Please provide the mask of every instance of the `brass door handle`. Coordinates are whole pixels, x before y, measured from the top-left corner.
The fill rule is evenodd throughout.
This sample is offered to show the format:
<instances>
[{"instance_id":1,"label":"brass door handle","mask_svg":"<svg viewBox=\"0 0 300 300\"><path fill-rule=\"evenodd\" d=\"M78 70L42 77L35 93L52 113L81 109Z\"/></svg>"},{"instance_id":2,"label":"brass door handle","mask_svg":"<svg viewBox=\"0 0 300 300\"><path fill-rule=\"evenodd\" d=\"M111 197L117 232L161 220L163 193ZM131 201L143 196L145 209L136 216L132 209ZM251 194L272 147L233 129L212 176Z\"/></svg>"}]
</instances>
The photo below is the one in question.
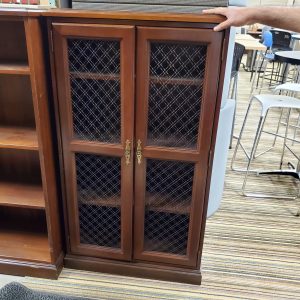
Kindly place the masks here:
<instances>
[{"instance_id":1,"label":"brass door handle","mask_svg":"<svg viewBox=\"0 0 300 300\"><path fill-rule=\"evenodd\" d=\"M141 164L142 158L142 144L141 140L138 140L137 143L136 157L137 157L138 164Z\"/></svg>"},{"instance_id":2,"label":"brass door handle","mask_svg":"<svg viewBox=\"0 0 300 300\"><path fill-rule=\"evenodd\" d=\"M130 140L126 140L125 153L124 153L126 164L126 165L130 165L131 151L131 144Z\"/></svg>"}]
</instances>

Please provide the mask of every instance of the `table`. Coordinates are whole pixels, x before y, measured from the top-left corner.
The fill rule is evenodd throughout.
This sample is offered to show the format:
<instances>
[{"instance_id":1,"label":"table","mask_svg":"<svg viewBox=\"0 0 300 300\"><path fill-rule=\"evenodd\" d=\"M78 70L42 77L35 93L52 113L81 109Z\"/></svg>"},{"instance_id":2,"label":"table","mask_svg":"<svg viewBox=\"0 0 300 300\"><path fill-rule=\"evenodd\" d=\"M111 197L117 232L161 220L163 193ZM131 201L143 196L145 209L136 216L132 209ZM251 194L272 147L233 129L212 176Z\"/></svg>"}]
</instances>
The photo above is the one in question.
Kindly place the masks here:
<instances>
[{"instance_id":1,"label":"table","mask_svg":"<svg viewBox=\"0 0 300 300\"><path fill-rule=\"evenodd\" d=\"M247 62L247 66L249 66L249 69L252 70L253 68L254 62L256 55L257 51L266 51L267 49L268 48L250 35L248 34L236 34L236 36L235 41L244 46L246 51L247 50L248 50L252 52L251 62L250 63L250 59L248 56Z\"/></svg>"},{"instance_id":2,"label":"table","mask_svg":"<svg viewBox=\"0 0 300 300\"><path fill-rule=\"evenodd\" d=\"M255 36L255 39L259 39L262 33L262 31L248 31L248 34L252 36L254 38Z\"/></svg>"},{"instance_id":3,"label":"table","mask_svg":"<svg viewBox=\"0 0 300 300\"><path fill-rule=\"evenodd\" d=\"M289 67L288 69L288 65L290 64L300 66L300 51L279 51L275 53L275 57L274 58L275 60L286 64L283 70L282 77L282 83L286 81L286 79Z\"/></svg>"},{"instance_id":4,"label":"table","mask_svg":"<svg viewBox=\"0 0 300 300\"><path fill-rule=\"evenodd\" d=\"M275 53L275 60L279 61L283 63L291 64L296 65L300 65L300 51L279 51Z\"/></svg>"},{"instance_id":5,"label":"table","mask_svg":"<svg viewBox=\"0 0 300 300\"><path fill-rule=\"evenodd\" d=\"M296 41L300 41L300 34L293 34L292 37L292 41L291 46L293 50L295 50L296 42Z\"/></svg>"},{"instance_id":6,"label":"table","mask_svg":"<svg viewBox=\"0 0 300 300\"><path fill-rule=\"evenodd\" d=\"M237 34L236 37L235 41L241 44L245 47L246 50L259 51L264 51L268 48L266 46L261 43L251 36L247 34L245 35L241 34Z\"/></svg>"}]
</instances>

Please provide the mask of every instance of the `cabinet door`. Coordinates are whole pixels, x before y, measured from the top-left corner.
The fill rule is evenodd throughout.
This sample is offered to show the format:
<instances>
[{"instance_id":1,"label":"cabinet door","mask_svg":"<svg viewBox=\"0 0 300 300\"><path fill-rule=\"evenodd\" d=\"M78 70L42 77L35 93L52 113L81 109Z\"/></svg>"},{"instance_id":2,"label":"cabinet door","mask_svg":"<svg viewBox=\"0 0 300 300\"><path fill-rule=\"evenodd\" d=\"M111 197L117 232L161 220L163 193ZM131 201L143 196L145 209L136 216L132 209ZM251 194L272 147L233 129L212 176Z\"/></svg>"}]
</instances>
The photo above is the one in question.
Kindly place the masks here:
<instances>
[{"instance_id":1,"label":"cabinet door","mask_svg":"<svg viewBox=\"0 0 300 300\"><path fill-rule=\"evenodd\" d=\"M204 203L213 125L217 96L219 71L223 34L214 32L210 30L169 28L149 28L139 27L137 38L138 46L137 75L136 92L137 96L136 123L137 158L141 153L140 162L136 159L135 196L135 215L134 258L139 260L160 262L193 267L197 267L197 261L200 243L201 224L204 217Z\"/></svg>"},{"instance_id":2,"label":"cabinet door","mask_svg":"<svg viewBox=\"0 0 300 300\"><path fill-rule=\"evenodd\" d=\"M133 103L134 91L134 40L135 32L133 26L113 26L78 24L53 24L54 51L57 83L59 118L61 130L62 147L69 233L71 253L76 254L118 259L130 260L132 256L132 211L133 169L132 154L134 111Z\"/></svg>"}]
</instances>

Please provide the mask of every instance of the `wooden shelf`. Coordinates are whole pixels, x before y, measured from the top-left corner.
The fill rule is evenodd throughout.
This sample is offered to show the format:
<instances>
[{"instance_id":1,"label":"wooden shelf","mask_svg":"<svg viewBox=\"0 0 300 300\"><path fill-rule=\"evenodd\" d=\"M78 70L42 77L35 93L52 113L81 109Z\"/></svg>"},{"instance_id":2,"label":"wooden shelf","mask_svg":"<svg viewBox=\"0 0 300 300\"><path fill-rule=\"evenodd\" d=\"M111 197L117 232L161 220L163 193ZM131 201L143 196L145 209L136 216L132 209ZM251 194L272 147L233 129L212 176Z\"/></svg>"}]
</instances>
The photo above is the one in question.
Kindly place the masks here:
<instances>
[{"instance_id":1,"label":"wooden shelf","mask_svg":"<svg viewBox=\"0 0 300 300\"><path fill-rule=\"evenodd\" d=\"M23 228L21 226L20 229L10 228L1 224L0 231L0 257L25 260L33 261L38 262L51 262L50 251L47 234L46 232L41 232L21 229ZM40 226L37 223L36 226ZM27 221L30 222L30 220Z\"/></svg>"},{"instance_id":2,"label":"wooden shelf","mask_svg":"<svg viewBox=\"0 0 300 300\"><path fill-rule=\"evenodd\" d=\"M191 144L191 138L190 140L186 139L183 135L179 136L168 134L170 135L163 135L161 134L158 138L157 136L153 136L150 131L150 133L148 133L147 142L147 146L159 146L157 147L179 148L185 149L196 150L197 148L197 144Z\"/></svg>"},{"instance_id":3,"label":"wooden shelf","mask_svg":"<svg viewBox=\"0 0 300 300\"><path fill-rule=\"evenodd\" d=\"M71 78L82 79L100 80L106 80L104 81L113 80L120 80L120 75L116 74L103 74L97 73L79 72L70 72L70 76Z\"/></svg>"},{"instance_id":4,"label":"wooden shelf","mask_svg":"<svg viewBox=\"0 0 300 300\"><path fill-rule=\"evenodd\" d=\"M158 194L147 194L146 197L145 202L146 206L146 210L151 211L156 211L168 213L179 214L189 214L190 212L191 199L182 199L181 201L177 201L175 202L173 198L166 198L166 195L161 195L157 193Z\"/></svg>"},{"instance_id":5,"label":"wooden shelf","mask_svg":"<svg viewBox=\"0 0 300 300\"><path fill-rule=\"evenodd\" d=\"M0 206L20 207L36 209L45 209L45 203L43 191L42 186L38 185L20 183L16 183L0 182Z\"/></svg>"},{"instance_id":6,"label":"wooden shelf","mask_svg":"<svg viewBox=\"0 0 300 300\"><path fill-rule=\"evenodd\" d=\"M38 150L38 143L36 131L34 129L30 129L14 127L0 127L0 148L11 148L15 149L32 150Z\"/></svg>"},{"instance_id":7,"label":"wooden shelf","mask_svg":"<svg viewBox=\"0 0 300 300\"><path fill-rule=\"evenodd\" d=\"M0 74L6 74L25 75L29 75L30 73L30 69L28 63L24 62L16 62L8 63L0 62Z\"/></svg>"},{"instance_id":8,"label":"wooden shelf","mask_svg":"<svg viewBox=\"0 0 300 300\"><path fill-rule=\"evenodd\" d=\"M201 86L203 82L203 79L194 79L180 78L162 77L151 76L150 78L151 82L155 83L156 84L163 84L182 85L192 85Z\"/></svg>"},{"instance_id":9,"label":"wooden shelf","mask_svg":"<svg viewBox=\"0 0 300 300\"><path fill-rule=\"evenodd\" d=\"M78 195L79 199L79 203L83 205L92 205L96 206L113 207L119 207L121 204L120 199L119 197L103 198L95 198L88 201L80 199L80 194Z\"/></svg>"}]
</instances>

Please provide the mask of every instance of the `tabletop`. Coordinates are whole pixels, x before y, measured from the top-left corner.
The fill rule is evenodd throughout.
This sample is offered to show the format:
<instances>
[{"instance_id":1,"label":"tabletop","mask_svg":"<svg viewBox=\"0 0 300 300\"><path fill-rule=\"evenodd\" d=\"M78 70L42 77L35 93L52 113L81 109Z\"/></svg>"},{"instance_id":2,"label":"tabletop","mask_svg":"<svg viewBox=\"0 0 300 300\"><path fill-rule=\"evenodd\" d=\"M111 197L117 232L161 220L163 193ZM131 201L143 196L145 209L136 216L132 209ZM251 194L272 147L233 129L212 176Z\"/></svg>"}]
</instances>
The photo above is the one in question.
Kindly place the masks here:
<instances>
[{"instance_id":1,"label":"tabletop","mask_svg":"<svg viewBox=\"0 0 300 300\"><path fill-rule=\"evenodd\" d=\"M291 39L300 40L300 34L293 34L292 37L293 38Z\"/></svg>"},{"instance_id":2,"label":"tabletop","mask_svg":"<svg viewBox=\"0 0 300 300\"><path fill-rule=\"evenodd\" d=\"M241 40L250 41L257 41L255 38L248 34L236 34L235 36L235 40L237 41Z\"/></svg>"},{"instance_id":3,"label":"tabletop","mask_svg":"<svg viewBox=\"0 0 300 300\"><path fill-rule=\"evenodd\" d=\"M275 52L275 59L279 61L296 65L300 65L300 51L277 51L279 52Z\"/></svg>"},{"instance_id":4,"label":"tabletop","mask_svg":"<svg viewBox=\"0 0 300 300\"><path fill-rule=\"evenodd\" d=\"M245 47L246 50L253 50L264 51L268 48L251 36L247 34L245 35L241 34L237 34L236 37L235 41L241 44Z\"/></svg>"}]
</instances>

